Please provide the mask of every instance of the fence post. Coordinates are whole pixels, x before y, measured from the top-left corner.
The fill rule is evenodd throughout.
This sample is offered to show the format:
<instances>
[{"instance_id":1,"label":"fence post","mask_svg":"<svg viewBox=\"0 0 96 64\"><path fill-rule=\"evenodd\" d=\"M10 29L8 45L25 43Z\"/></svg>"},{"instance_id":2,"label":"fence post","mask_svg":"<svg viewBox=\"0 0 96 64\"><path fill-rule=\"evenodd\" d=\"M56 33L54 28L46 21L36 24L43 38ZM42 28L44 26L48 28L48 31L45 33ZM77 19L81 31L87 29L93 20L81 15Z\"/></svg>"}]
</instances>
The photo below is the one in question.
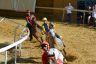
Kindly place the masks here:
<instances>
[{"instance_id":1,"label":"fence post","mask_svg":"<svg viewBox=\"0 0 96 64\"><path fill-rule=\"evenodd\" d=\"M17 58L17 46L15 46L15 64L18 62L16 62Z\"/></svg>"},{"instance_id":2,"label":"fence post","mask_svg":"<svg viewBox=\"0 0 96 64\"><path fill-rule=\"evenodd\" d=\"M20 44L19 47L19 52L20 56L21 56L22 44Z\"/></svg>"},{"instance_id":3,"label":"fence post","mask_svg":"<svg viewBox=\"0 0 96 64\"><path fill-rule=\"evenodd\" d=\"M16 30L19 28L20 24L17 24L19 25L15 27L14 32L14 43L16 40ZM15 56L14 63L16 64L17 56L17 46L15 46Z\"/></svg>"},{"instance_id":4,"label":"fence post","mask_svg":"<svg viewBox=\"0 0 96 64\"><path fill-rule=\"evenodd\" d=\"M5 64L7 64L7 51L5 51Z\"/></svg>"},{"instance_id":5,"label":"fence post","mask_svg":"<svg viewBox=\"0 0 96 64\"><path fill-rule=\"evenodd\" d=\"M62 21L64 21L64 7L63 10Z\"/></svg>"},{"instance_id":6,"label":"fence post","mask_svg":"<svg viewBox=\"0 0 96 64\"><path fill-rule=\"evenodd\" d=\"M83 13L83 25L84 27L85 19L85 10Z\"/></svg>"}]
</instances>

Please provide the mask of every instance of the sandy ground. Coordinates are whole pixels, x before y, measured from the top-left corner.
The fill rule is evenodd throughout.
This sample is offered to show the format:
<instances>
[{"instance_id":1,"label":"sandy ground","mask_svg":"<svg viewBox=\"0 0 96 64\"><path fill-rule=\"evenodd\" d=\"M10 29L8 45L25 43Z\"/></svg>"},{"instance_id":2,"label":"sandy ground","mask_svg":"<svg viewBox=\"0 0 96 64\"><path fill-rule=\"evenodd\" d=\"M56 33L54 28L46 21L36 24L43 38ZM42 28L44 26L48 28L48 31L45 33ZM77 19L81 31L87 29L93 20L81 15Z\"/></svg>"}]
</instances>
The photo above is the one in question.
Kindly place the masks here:
<instances>
[{"instance_id":1,"label":"sandy ground","mask_svg":"<svg viewBox=\"0 0 96 64\"><path fill-rule=\"evenodd\" d=\"M96 31L95 29L91 29L87 27L73 25L72 23L71 25L64 23L57 22L53 23L55 24L55 29L58 34L62 36L65 42L66 47L67 55L68 64L96 64ZM34 38L34 40L30 42L29 40L28 42L28 40L23 43L22 46L23 46L22 49L21 57L19 58L18 59L18 64L42 64L41 59L42 51L39 45L39 41L38 43ZM7 44L11 42L9 41L13 41L13 32L12 32L14 28L15 27L18 25L11 22L7 22L9 21L7 19L6 22L0 22L0 44ZM23 23L24 25L26 24L24 20L15 20L16 22ZM2 57L5 55L1 54L0 53L0 57ZM41 24L41 22L38 23Z\"/></svg>"}]
</instances>

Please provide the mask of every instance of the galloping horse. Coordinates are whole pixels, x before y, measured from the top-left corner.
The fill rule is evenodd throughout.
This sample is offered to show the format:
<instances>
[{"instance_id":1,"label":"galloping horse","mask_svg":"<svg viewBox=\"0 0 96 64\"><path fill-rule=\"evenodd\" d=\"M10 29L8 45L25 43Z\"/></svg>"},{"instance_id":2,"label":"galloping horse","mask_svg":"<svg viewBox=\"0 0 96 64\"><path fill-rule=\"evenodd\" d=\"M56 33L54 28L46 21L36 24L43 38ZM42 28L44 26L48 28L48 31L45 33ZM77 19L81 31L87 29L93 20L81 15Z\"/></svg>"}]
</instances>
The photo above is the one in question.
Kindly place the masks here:
<instances>
[{"instance_id":1,"label":"galloping horse","mask_svg":"<svg viewBox=\"0 0 96 64\"><path fill-rule=\"evenodd\" d=\"M49 35L50 33L49 38L49 46L50 44L51 48L55 48L54 47L60 50L64 55L65 56L66 56L65 45L62 38L56 33L55 33L53 29L50 29L50 31Z\"/></svg>"}]
</instances>

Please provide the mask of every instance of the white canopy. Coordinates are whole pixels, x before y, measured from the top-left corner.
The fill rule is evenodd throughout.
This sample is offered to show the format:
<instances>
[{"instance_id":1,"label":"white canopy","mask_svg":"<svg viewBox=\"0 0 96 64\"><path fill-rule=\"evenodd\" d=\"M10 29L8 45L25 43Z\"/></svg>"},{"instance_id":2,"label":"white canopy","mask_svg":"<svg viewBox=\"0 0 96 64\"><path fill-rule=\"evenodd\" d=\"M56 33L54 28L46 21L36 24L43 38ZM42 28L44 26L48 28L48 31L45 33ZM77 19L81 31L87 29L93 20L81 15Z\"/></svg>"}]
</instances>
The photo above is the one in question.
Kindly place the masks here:
<instances>
[{"instance_id":1,"label":"white canopy","mask_svg":"<svg viewBox=\"0 0 96 64\"><path fill-rule=\"evenodd\" d=\"M21 11L29 10L33 12L35 12L35 8L36 0L0 0L0 9L8 10L12 10Z\"/></svg>"}]
</instances>

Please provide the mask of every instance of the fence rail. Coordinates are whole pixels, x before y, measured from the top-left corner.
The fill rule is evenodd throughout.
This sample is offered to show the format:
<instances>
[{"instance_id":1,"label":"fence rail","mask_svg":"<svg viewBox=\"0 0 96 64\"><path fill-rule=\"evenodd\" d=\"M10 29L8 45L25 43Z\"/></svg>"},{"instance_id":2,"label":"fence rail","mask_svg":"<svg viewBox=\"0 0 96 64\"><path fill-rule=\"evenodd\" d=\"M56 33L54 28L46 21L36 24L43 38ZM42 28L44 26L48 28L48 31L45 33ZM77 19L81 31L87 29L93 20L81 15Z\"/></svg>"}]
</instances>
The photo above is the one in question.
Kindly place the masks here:
<instances>
[{"instance_id":1,"label":"fence rail","mask_svg":"<svg viewBox=\"0 0 96 64\"><path fill-rule=\"evenodd\" d=\"M42 7L36 6L36 8L41 9L48 9L59 10L67 10L64 8L59 8L47 7ZM75 9L72 11L84 12L91 12L93 11L83 10Z\"/></svg>"},{"instance_id":2,"label":"fence rail","mask_svg":"<svg viewBox=\"0 0 96 64\"><path fill-rule=\"evenodd\" d=\"M27 35L18 41L14 42L14 43L7 46L0 49L0 53L8 50L18 45L19 44L20 44L28 38L29 32Z\"/></svg>"},{"instance_id":3,"label":"fence rail","mask_svg":"<svg viewBox=\"0 0 96 64\"><path fill-rule=\"evenodd\" d=\"M66 9L64 8L58 8L48 7L44 7L36 6L37 9L43 9L47 10L45 9L50 10L55 10L62 11L62 16L61 14L62 18L61 16L61 21L64 21L64 17L66 17L65 14ZM83 15L83 19L82 22L84 26L85 20L86 11L88 13L92 13L92 11L84 10L77 9L73 9L72 11L77 12L82 12L83 13L82 17Z\"/></svg>"},{"instance_id":4,"label":"fence rail","mask_svg":"<svg viewBox=\"0 0 96 64\"><path fill-rule=\"evenodd\" d=\"M15 33L16 29L17 29L21 26L24 27L24 25L18 23L12 20L10 21L12 21L17 24L19 25L14 29L14 43L11 44L5 47L1 48L0 49L0 53L5 52L5 64L7 64L7 58L8 60L7 55L8 54L7 51L12 48L15 47L15 53L17 49L18 44L19 45L23 43L21 42L24 42L29 36L29 29L28 32L25 36L21 37L20 38L19 40L15 42L15 37L16 31ZM17 56L16 58L16 53L15 54L15 60L14 64L16 64L16 60ZM4 19L11 20L7 18L6 18L4 18ZM3 19L3 18L2 18L2 19Z\"/></svg>"}]
</instances>

